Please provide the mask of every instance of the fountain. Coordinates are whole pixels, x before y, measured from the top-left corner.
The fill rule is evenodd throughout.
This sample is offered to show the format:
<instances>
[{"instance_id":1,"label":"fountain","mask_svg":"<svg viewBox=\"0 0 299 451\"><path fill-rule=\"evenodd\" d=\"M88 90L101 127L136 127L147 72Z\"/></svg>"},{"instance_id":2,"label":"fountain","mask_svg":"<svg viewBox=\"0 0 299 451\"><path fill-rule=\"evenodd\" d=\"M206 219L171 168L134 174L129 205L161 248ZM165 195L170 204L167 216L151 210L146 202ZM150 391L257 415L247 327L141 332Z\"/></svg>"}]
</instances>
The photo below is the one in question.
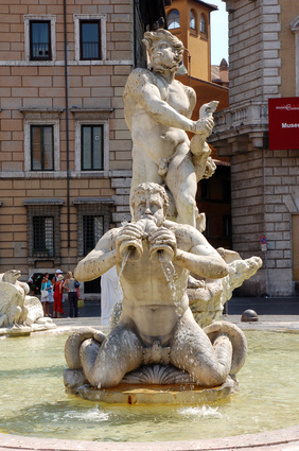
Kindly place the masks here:
<instances>
[{"instance_id":1,"label":"fountain","mask_svg":"<svg viewBox=\"0 0 299 451\"><path fill-rule=\"evenodd\" d=\"M77 280L88 281L97 278L116 265L123 293L122 312L119 320L108 336L91 328L76 331L69 338L65 347L65 355L69 369L64 372L64 381L67 391L91 400L137 403L152 402L180 402L187 398L213 400L226 397L237 388L236 374L243 367L247 350L246 338L240 328L226 322L216 321L202 329L195 320L189 307L189 298L204 299L203 292L220 305L235 286L234 281L247 278L254 274L263 262L257 257L243 261L235 252L216 251L201 233L203 226L203 216L196 207L195 196L199 178L211 176L215 169L206 140L213 128L213 115L218 103L213 101L200 107L200 119L194 122L190 118L195 102L194 91L175 80L175 73L182 59L183 47L182 42L166 30L145 33L144 40L151 63L151 69L136 69L129 75L124 93L125 117L133 138L133 174L130 198L132 222L107 232L88 255L78 263L74 273ZM224 257L230 255L230 268ZM191 143L186 132L193 132Z\"/></svg>"},{"instance_id":2,"label":"fountain","mask_svg":"<svg viewBox=\"0 0 299 451\"><path fill-rule=\"evenodd\" d=\"M120 321L108 336L97 329L87 328L78 329L65 341L65 336L50 331L37 337L23 338L15 351L16 341L3 338L7 354L1 352L0 361L8 362L1 386L3 392L0 403L4 421L0 420L0 430L4 433L51 437L51 441L0 434L0 445L12 448L41 449L97 450L101 440L101 448L109 450L152 448L151 444L127 444L115 442L154 441L180 439L180 443L155 444L153 449L224 449L244 446L244 438L220 439L229 435L259 432L280 427L282 412L286 418L285 426L295 426L298 416L298 406L294 392L297 359L291 367L289 363L298 346L298 335L256 332L255 336L219 319L224 303L230 298L232 290L257 271L262 262L256 256L244 261L234 252L221 249L215 250L202 235L205 217L196 210L194 188L201 177L212 175L215 168L205 141L212 129L214 102L201 108L201 118L195 123L189 119L194 103L193 90L174 81L172 77L182 57L181 45L165 31L145 34L147 48L151 58L152 70L135 70L129 78L125 93L126 117L133 139L133 188L131 192L132 222L105 234L90 254L78 264L75 275L78 280L92 280L116 264L124 293ZM287 442L291 433L298 445L299 435L293 428L280 432L277 439L266 434L249 437L254 446ZM139 404L138 392L146 399L145 384L148 391L157 387L164 397L162 405ZM236 396L228 397L236 387L236 374L244 364L247 339L249 343L249 361L238 376L242 389ZM64 362L61 351L63 344L69 368L63 373L68 395L60 382ZM185 131L196 133L190 143ZM179 393L181 405L172 405ZM168 395L169 382L176 393ZM125 403L115 403L124 393ZM8 357L13 354L19 355L13 362ZM22 384L13 376L18 371ZM264 354L270 356L271 366L265 359ZM198 442L218 436L211 442ZM135 392L127 393L133 383ZM108 404L110 392L113 402ZM269 375L265 384L265 371Z\"/></svg>"}]
</instances>

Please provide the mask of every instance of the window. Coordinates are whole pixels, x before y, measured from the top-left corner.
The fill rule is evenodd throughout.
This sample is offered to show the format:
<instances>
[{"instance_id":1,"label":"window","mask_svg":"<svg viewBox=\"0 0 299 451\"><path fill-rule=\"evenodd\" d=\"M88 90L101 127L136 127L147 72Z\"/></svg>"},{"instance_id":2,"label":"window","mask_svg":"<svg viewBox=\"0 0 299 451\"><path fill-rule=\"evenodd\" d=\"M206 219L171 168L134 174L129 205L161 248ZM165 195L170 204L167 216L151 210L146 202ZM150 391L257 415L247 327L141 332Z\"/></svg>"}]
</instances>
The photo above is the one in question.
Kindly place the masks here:
<instances>
[{"instance_id":1,"label":"window","mask_svg":"<svg viewBox=\"0 0 299 451\"><path fill-rule=\"evenodd\" d=\"M28 234L28 264L34 264L38 261L47 261L52 260L56 264L60 264L60 250L61 246L60 235L60 207L65 203L59 199L29 199L24 201L23 203L27 208Z\"/></svg>"},{"instance_id":2,"label":"window","mask_svg":"<svg viewBox=\"0 0 299 451\"><path fill-rule=\"evenodd\" d=\"M53 125L31 125L31 171L54 171L54 154L53 131Z\"/></svg>"},{"instance_id":3,"label":"window","mask_svg":"<svg viewBox=\"0 0 299 451\"><path fill-rule=\"evenodd\" d=\"M92 15L84 14L80 15L74 14L75 42L75 60L80 64L90 64L90 61L93 61L93 64L102 64L106 59L106 25L107 17L104 15Z\"/></svg>"},{"instance_id":4,"label":"window","mask_svg":"<svg viewBox=\"0 0 299 451\"><path fill-rule=\"evenodd\" d=\"M82 151L81 155L82 161L81 166L82 170L86 171L91 170L103 170L103 125L81 125Z\"/></svg>"},{"instance_id":5,"label":"window","mask_svg":"<svg viewBox=\"0 0 299 451\"><path fill-rule=\"evenodd\" d=\"M201 13L200 20L200 31L201 33L205 33L206 35L207 31L206 20L204 15L202 14Z\"/></svg>"},{"instance_id":6,"label":"window","mask_svg":"<svg viewBox=\"0 0 299 451\"><path fill-rule=\"evenodd\" d=\"M78 225L78 257L82 258L93 249L98 241L106 231L108 231L110 227L111 217L111 206L115 203L109 198L78 198L73 200L73 204L77 207L77 213L78 217L77 221Z\"/></svg>"},{"instance_id":7,"label":"window","mask_svg":"<svg viewBox=\"0 0 299 451\"><path fill-rule=\"evenodd\" d=\"M192 30L196 30L196 19L194 11L191 8L190 13L190 29Z\"/></svg>"},{"instance_id":8,"label":"window","mask_svg":"<svg viewBox=\"0 0 299 451\"><path fill-rule=\"evenodd\" d=\"M83 172L85 176L89 170L91 177L96 171L101 173L101 175L108 176L109 172L109 116L113 109L111 108L72 108L71 111L75 118L75 172L79 177L81 172Z\"/></svg>"},{"instance_id":9,"label":"window","mask_svg":"<svg viewBox=\"0 0 299 451\"><path fill-rule=\"evenodd\" d=\"M21 108L20 111L24 116L24 128L25 172L38 171L60 172L60 150L59 127L60 122L59 117L64 110L63 108L53 108L53 110L45 109L45 110L34 108Z\"/></svg>"},{"instance_id":10,"label":"window","mask_svg":"<svg viewBox=\"0 0 299 451\"><path fill-rule=\"evenodd\" d=\"M25 59L33 64L52 65L54 64L56 57L56 48L55 33L56 16L44 15L39 16L35 15L24 15L24 22L25 46Z\"/></svg>"},{"instance_id":11,"label":"window","mask_svg":"<svg viewBox=\"0 0 299 451\"><path fill-rule=\"evenodd\" d=\"M170 11L167 18L168 26L168 30L180 28L180 14L178 10L177 9L173 9L175 10Z\"/></svg>"},{"instance_id":12,"label":"window","mask_svg":"<svg viewBox=\"0 0 299 451\"><path fill-rule=\"evenodd\" d=\"M84 255L88 254L95 246L98 241L104 233L104 216L83 215L83 243Z\"/></svg>"},{"instance_id":13,"label":"window","mask_svg":"<svg viewBox=\"0 0 299 451\"><path fill-rule=\"evenodd\" d=\"M51 60L51 42L50 21L33 21L33 19L30 23L30 60Z\"/></svg>"},{"instance_id":14,"label":"window","mask_svg":"<svg viewBox=\"0 0 299 451\"><path fill-rule=\"evenodd\" d=\"M42 216L32 216L33 225L32 223L33 231L33 255L42 254L42 255L46 254L50 257L54 257L54 217L48 216L50 217Z\"/></svg>"},{"instance_id":15,"label":"window","mask_svg":"<svg viewBox=\"0 0 299 451\"><path fill-rule=\"evenodd\" d=\"M101 43L100 36L101 38L100 27L100 20L94 21L90 21L80 20L80 60L97 60L101 59Z\"/></svg>"},{"instance_id":16,"label":"window","mask_svg":"<svg viewBox=\"0 0 299 451\"><path fill-rule=\"evenodd\" d=\"M114 203L110 198L78 198L73 200L73 204L77 207L78 220L77 218L78 228L77 232L78 240L78 257L80 258L84 257L93 249L98 241L110 228L111 216L111 208ZM98 278L89 282L85 282L83 288L85 294L96 294L100 293L100 278Z\"/></svg>"}]
</instances>

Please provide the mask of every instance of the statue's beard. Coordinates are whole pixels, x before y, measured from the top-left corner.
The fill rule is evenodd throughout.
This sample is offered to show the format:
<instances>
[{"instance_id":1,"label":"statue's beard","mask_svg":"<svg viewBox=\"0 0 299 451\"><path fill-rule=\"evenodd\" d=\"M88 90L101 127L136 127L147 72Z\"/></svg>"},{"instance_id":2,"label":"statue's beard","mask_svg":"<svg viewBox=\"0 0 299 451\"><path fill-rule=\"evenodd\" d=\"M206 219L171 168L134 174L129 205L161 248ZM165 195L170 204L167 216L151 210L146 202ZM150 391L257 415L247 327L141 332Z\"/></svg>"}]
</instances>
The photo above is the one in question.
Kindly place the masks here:
<instances>
[{"instance_id":1,"label":"statue's beard","mask_svg":"<svg viewBox=\"0 0 299 451\"><path fill-rule=\"evenodd\" d=\"M153 62L150 66L155 72L159 72L162 73L166 71L175 72L178 70L179 66L179 62L174 61L172 64L154 63Z\"/></svg>"}]
</instances>

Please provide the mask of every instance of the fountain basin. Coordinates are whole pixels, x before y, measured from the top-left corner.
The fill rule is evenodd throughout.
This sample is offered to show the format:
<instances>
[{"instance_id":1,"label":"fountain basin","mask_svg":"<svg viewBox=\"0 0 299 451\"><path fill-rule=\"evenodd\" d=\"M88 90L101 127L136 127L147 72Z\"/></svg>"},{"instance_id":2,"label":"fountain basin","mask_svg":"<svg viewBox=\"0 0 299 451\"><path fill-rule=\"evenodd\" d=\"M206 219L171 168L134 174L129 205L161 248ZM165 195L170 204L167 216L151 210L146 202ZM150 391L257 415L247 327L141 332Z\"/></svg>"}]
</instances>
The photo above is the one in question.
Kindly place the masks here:
<instances>
[{"instance_id":1,"label":"fountain basin","mask_svg":"<svg viewBox=\"0 0 299 451\"><path fill-rule=\"evenodd\" d=\"M213 403L185 406L167 406L159 404L155 406L129 405L122 404L110 405L88 401L65 393L62 378L62 373L65 366L63 351L66 336L49 333L27 338L9 338L0 341L0 367L6 370L1 372L0 397L0 431L12 434L59 439L92 440L98 442L128 442L152 442L189 440L190 447L185 449L192 449L191 443L202 439L206 440L235 435L279 429L283 426L293 426L297 424L299 412L297 397L298 392L296 378L299 368L299 363L296 357L299 341L299 333L257 332L246 332L249 345L249 353L247 361L239 374L240 392L229 399ZM2 438L13 440L13 436L5 434Z\"/></svg>"},{"instance_id":2,"label":"fountain basin","mask_svg":"<svg viewBox=\"0 0 299 451\"><path fill-rule=\"evenodd\" d=\"M180 404L209 403L218 401L226 398L234 391L235 383L229 378L224 385L212 388L208 388L186 385L188 384L155 385L145 385L120 384L115 387L99 390L88 385L84 385L78 388L79 393L82 398L92 401L96 401L115 404L115 403L136 404Z\"/></svg>"}]
</instances>

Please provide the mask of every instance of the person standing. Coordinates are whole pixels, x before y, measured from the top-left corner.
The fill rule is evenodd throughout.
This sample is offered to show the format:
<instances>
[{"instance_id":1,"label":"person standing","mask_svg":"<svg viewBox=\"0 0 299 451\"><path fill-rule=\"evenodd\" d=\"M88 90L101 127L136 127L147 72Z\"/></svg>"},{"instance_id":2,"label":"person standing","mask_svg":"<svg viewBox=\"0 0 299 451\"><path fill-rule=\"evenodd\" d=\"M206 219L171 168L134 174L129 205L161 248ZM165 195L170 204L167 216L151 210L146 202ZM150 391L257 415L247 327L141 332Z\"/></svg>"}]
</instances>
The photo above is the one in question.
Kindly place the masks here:
<instances>
[{"instance_id":1,"label":"person standing","mask_svg":"<svg viewBox=\"0 0 299 451\"><path fill-rule=\"evenodd\" d=\"M45 273L42 280L41 291L41 301L43 306L44 316L49 317L50 315L50 302L53 302L53 298L52 285L50 280L49 279L49 273Z\"/></svg>"},{"instance_id":2,"label":"person standing","mask_svg":"<svg viewBox=\"0 0 299 451\"><path fill-rule=\"evenodd\" d=\"M63 282L64 278L62 274L59 274L54 284L54 294L53 315L54 319L55 317L60 318L61 314L65 314L62 304L63 294L63 288L64 284Z\"/></svg>"},{"instance_id":3,"label":"person standing","mask_svg":"<svg viewBox=\"0 0 299 451\"><path fill-rule=\"evenodd\" d=\"M72 317L78 317L78 296L76 288L76 281L71 271L69 271L66 276L66 279L64 285L64 289L68 292L69 310L69 316Z\"/></svg>"}]
</instances>

